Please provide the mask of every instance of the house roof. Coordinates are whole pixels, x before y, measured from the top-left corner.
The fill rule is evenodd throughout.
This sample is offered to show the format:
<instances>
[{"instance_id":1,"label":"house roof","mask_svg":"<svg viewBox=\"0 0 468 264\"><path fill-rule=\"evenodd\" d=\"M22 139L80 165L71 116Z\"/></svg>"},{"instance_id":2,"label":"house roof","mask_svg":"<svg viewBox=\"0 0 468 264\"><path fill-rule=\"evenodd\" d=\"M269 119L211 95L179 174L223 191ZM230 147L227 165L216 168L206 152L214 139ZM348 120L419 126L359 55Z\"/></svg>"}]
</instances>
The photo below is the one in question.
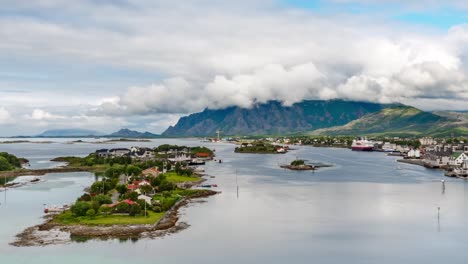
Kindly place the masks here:
<instances>
[{"instance_id":1,"label":"house roof","mask_svg":"<svg viewBox=\"0 0 468 264\"><path fill-rule=\"evenodd\" d=\"M138 184L128 184L127 187L129 190L135 190L139 188Z\"/></svg>"},{"instance_id":2,"label":"house roof","mask_svg":"<svg viewBox=\"0 0 468 264\"><path fill-rule=\"evenodd\" d=\"M463 154L465 153L462 152L456 152L452 154L452 158L457 159L459 157Z\"/></svg>"}]
</instances>

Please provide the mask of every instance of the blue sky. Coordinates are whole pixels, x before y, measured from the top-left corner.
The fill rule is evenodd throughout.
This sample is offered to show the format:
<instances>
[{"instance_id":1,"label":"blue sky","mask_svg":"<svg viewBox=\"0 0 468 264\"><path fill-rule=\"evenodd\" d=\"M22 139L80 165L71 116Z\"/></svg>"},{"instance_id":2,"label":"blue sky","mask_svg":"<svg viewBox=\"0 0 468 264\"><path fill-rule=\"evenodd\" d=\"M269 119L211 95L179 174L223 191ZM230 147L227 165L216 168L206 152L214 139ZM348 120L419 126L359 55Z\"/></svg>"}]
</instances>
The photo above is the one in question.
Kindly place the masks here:
<instances>
[{"instance_id":1,"label":"blue sky","mask_svg":"<svg viewBox=\"0 0 468 264\"><path fill-rule=\"evenodd\" d=\"M434 6L430 6L417 8L411 8L407 3L399 1L373 1L365 2L342 1L298 0L285 0L285 4L295 7L310 10L318 14L331 15L338 13L346 13L362 15L368 15L372 16L377 15L389 20L400 21L406 23L421 25L437 28L443 30L448 30L451 26L462 24L468 22L468 13L466 9L461 9L455 5L451 4L439 4Z\"/></svg>"},{"instance_id":2,"label":"blue sky","mask_svg":"<svg viewBox=\"0 0 468 264\"><path fill-rule=\"evenodd\" d=\"M46 129L77 127L109 132L124 127L160 133L181 116L207 108L221 108L233 105L249 107L255 102L278 100L287 105L306 99L341 99L407 103L426 110L467 110L468 84L466 61L468 53L468 2L456 0L441 1L429 0L335 0L329 1L281 0L235 1L207 0L187 2L137 0L101 1L87 0L70 2L65 0L32 1L18 0L0 7L0 130L0 136L38 133Z\"/></svg>"}]
</instances>

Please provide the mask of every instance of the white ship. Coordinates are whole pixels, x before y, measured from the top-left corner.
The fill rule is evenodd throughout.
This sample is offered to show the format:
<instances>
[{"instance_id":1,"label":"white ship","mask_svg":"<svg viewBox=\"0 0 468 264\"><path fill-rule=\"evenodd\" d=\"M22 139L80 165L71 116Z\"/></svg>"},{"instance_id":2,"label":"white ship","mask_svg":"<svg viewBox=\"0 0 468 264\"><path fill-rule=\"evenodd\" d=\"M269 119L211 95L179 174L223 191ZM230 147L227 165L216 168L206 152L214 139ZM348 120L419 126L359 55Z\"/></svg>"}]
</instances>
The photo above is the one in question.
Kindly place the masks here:
<instances>
[{"instance_id":1,"label":"white ship","mask_svg":"<svg viewBox=\"0 0 468 264\"><path fill-rule=\"evenodd\" d=\"M352 150L355 151L373 151L374 149L374 144L376 144L372 141L367 140L367 138L360 138L353 140L351 147Z\"/></svg>"}]
</instances>

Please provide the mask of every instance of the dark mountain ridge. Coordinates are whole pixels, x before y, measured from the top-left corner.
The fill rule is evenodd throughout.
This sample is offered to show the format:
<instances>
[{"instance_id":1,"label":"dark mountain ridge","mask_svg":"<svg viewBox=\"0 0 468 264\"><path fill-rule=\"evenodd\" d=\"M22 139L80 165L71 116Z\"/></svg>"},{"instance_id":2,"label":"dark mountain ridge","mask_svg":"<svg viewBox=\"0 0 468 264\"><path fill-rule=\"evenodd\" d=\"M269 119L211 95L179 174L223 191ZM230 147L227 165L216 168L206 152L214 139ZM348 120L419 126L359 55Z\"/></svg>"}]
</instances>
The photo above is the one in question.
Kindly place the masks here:
<instances>
[{"instance_id":1,"label":"dark mountain ridge","mask_svg":"<svg viewBox=\"0 0 468 264\"><path fill-rule=\"evenodd\" d=\"M215 135L217 130L221 130L223 135L280 135L297 133L301 133L322 128L344 125L367 114L377 112L390 105L366 102L358 102L339 100L321 101L323 100L308 100L288 106L283 106L280 102L274 101L256 105L249 109L237 107L230 107L218 110L205 109L204 111L181 118L176 125L169 128L161 135L171 137L198 136L211 136Z\"/></svg>"}]
</instances>

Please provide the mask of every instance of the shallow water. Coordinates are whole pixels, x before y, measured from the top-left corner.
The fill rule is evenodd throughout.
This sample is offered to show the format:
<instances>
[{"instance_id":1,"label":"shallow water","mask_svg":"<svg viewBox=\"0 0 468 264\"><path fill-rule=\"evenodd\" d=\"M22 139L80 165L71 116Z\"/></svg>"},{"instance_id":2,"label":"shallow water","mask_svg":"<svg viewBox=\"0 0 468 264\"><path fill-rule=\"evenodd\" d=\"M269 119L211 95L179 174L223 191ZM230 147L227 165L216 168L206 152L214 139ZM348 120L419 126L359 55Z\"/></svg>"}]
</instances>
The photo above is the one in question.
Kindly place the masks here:
<instances>
[{"instance_id":1,"label":"shallow water","mask_svg":"<svg viewBox=\"0 0 468 264\"><path fill-rule=\"evenodd\" d=\"M188 229L162 238L133 241L112 240L28 248L15 248L7 244L14 240L14 235L27 227L41 222L43 204L60 204L74 201L84 188L95 180L91 173L48 174L43 182L9 190L0 194L0 263L149 263L396 263L465 263L468 256L468 220L468 185L463 180L444 178L442 172L408 164L397 163L395 157L389 157L382 153L360 153L342 149L300 147L284 155L235 154L233 145L204 143L188 139L157 140L141 143L128 142L110 145L94 144L64 144L65 140L52 140L61 142L52 144L33 144L29 143L0 145L0 151L7 151L31 160L32 167L55 166L47 161L52 157L67 155L85 155L99 148L128 147L133 145L156 146L165 143L191 145L205 145L216 149L217 156L223 160L221 164L212 162L206 165L206 174L217 176L208 182L217 183L222 194L205 199L205 203L195 203L181 211L181 220L191 225ZM318 171L290 171L279 168L280 164L288 163L296 157L335 165ZM443 193L441 179L446 180L446 189ZM240 192L236 193L236 174Z\"/></svg>"}]
</instances>

